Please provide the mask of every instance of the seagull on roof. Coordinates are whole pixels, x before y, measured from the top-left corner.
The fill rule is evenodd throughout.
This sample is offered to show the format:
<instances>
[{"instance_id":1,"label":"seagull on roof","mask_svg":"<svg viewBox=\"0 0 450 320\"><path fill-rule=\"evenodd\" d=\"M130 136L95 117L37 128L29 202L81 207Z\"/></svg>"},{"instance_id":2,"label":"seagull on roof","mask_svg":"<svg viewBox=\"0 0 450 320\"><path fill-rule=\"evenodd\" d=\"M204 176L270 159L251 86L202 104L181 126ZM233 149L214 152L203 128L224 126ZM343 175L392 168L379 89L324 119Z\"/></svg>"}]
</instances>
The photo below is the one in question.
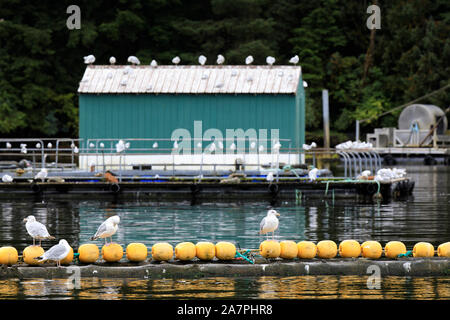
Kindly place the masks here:
<instances>
[{"instance_id":1,"label":"seagull on roof","mask_svg":"<svg viewBox=\"0 0 450 320\"><path fill-rule=\"evenodd\" d=\"M225 61L225 59L223 55L219 54L217 57L217 61L216 61L218 65L220 65L224 63Z\"/></svg>"},{"instance_id":2,"label":"seagull on roof","mask_svg":"<svg viewBox=\"0 0 450 320\"><path fill-rule=\"evenodd\" d=\"M298 55L293 56L295 57L290 58L289 63L291 63L295 65L299 62L299 58Z\"/></svg>"},{"instance_id":3,"label":"seagull on roof","mask_svg":"<svg viewBox=\"0 0 450 320\"><path fill-rule=\"evenodd\" d=\"M33 239L33 247L35 244L35 240L38 239L39 241L39 246L41 246L41 240L44 239L55 239L55 237L51 236L47 230L47 228L41 223L37 221L33 215L30 215L22 221L26 222L25 226L28 233Z\"/></svg>"},{"instance_id":4,"label":"seagull on roof","mask_svg":"<svg viewBox=\"0 0 450 320\"><path fill-rule=\"evenodd\" d=\"M43 262L48 260L52 261L56 261L58 267L62 266L61 265L61 260L65 259L68 255L70 252L71 248L67 241L65 239L61 239L58 244L52 247L48 250L42 255L38 257L34 258Z\"/></svg>"},{"instance_id":5,"label":"seagull on roof","mask_svg":"<svg viewBox=\"0 0 450 320\"><path fill-rule=\"evenodd\" d=\"M177 56L173 58L172 61L173 64L177 65L179 64L181 60L179 56Z\"/></svg>"},{"instance_id":6,"label":"seagull on roof","mask_svg":"<svg viewBox=\"0 0 450 320\"><path fill-rule=\"evenodd\" d=\"M113 56L112 55L109 59L110 64L113 65L116 63L116 58Z\"/></svg>"},{"instance_id":7,"label":"seagull on roof","mask_svg":"<svg viewBox=\"0 0 450 320\"><path fill-rule=\"evenodd\" d=\"M84 63L87 64L91 64L95 62L95 56L93 55L90 55L82 57L84 58Z\"/></svg>"},{"instance_id":8,"label":"seagull on roof","mask_svg":"<svg viewBox=\"0 0 450 320\"><path fill-rule=\"evenodd\" d=\"M156 60L152 60L150 64L151 67L157 67L158 64L157 64Z\"/></svg>"},{"instance_id":9,"label":"seagull on roof","mask_svg":"<svg viewBox=\"0 0 450 320\"><path fill-rule=\"evenodd\" d=\"M277 217L281 215L275 210L268 210L267 215L267 216L263 218L260 224L260 229L259 234L267 234L272 231L272 239L274 239L274 233L277 228L278 228L279 222L279 221Z\"/></svg>"},{"instance_id":10,"label":"seagull on roof","mask_svg":"<svg viewBox=\"0 0 450 320\"><path fill-rule=\"evenodd\" d=\"M130 63L134 65L138 65L140 64L140 60L135 56L129 56L127 60Z\"/></svg>"},{"instance_id":11,"label":"seagull on roof","mask_svg":"<svg viewBox=\"0 0 450 320\"><path fill-rule=\"evenodd\" d=\"M104 238L105 240L105 245L110 245L111 244L112 244L112 235L113 235L117 232L118 228L118 224L120 223L120 218L117 214L105 220L99 227L97 231L94 236L91 237L91 240L95 240L99 238ZM106 239L107 237L111 238L111 242L107 244Z\"/></svg>"},{"instance_id":12,"label":"seagull on roof","mask_svg":"<svg viewBox=\"0 0 450 320\"><path fill-rule=\"evenodd\" d=\"M251 64L254 60L253 56L250 55L246 57L245 62L247 65Z\"/></svg>"},{"instance_id":13,"label":"seagull on roof","mask_svg":"<svg viewBox=\"0 0 450 320\"><path fill-rule=\"evenodd\" d=\"M200 55L198 59L198 62L202 65L204 65L205 64L207 59L204 55Z\"/></svg>"},{"instance_id":14,"label":"seagull on roof","mask_svg":"<svg viewBox=\"0 0 450 320\"><path fill-rule=\"evenodd\" d=\"M266 62L267 64L272 66L275 62L276 61L274 57L270 56L269 55L266 59Z\"/></svg>"}]
</instances>

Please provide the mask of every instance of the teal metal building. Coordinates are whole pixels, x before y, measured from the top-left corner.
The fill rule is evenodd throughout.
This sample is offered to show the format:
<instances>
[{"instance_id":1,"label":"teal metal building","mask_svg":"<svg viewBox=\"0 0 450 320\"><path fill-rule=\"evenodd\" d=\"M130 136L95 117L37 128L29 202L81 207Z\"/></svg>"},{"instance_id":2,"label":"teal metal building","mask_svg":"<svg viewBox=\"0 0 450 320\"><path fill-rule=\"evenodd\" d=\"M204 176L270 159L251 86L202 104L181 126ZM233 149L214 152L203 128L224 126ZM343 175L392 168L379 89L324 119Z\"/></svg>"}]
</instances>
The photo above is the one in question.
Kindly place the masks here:
<instances>
[{"instance_id":1,"label":"teal metal building","mask_svg":"<svg viewBox=\"0 0 450 320\"><path fill-rule=\"evenodd\" d=\"M296 66L116 66L100 66L88 65L78 90L79 96L79 137L85 141L89 139L123 139L138 138L171 139L175 130L182 128L194 134L194 124L200 122L203 132L211 128L220 130L225 138L227 129L241 129L245 131L252 129L259 133L264 129L270 134L266 137L270 142L272 130L278 129L279 139L290 139L282 148L300 148L305 141L305 95L300 67ZM148 147L142 142L135 142L134 147Z\"/></svg>"}]
</instances>

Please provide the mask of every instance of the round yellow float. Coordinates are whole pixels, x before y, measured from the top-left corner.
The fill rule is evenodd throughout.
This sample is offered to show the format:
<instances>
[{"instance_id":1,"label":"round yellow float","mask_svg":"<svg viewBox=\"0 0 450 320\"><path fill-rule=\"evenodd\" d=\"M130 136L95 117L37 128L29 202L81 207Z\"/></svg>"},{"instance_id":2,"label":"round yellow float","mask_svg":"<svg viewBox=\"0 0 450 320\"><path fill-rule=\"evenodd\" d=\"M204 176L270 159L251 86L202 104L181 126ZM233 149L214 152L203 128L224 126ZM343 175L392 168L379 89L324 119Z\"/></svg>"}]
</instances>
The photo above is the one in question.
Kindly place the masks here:
<instances>
[{"instance_id":1,"label":"round yellow float","mask_svg":"<svg viewBox=\"0 0 450 320\"><path fill-rule=\"evenodd\" d=\"M280 257L284 259L292 259L296 258L298 253L298 249L297 244L293 241L285 240L287 241L281 241L280 244Z\"/></svg>"},{"instance_id":2,"label":"round yellow float","mask_svg":"<svg viewBox=\"0 0 450 320\"><path fill-rule=\"evenodd\" d=\"M450 257L450 242L446 242L438 246L437 252L439 257Z\"/></svg>"},{"instance_id":3,"label":"round yellow float","mask_svg":"<svg viewBox=\"0 0 450 320\"><path fill-rule=\"evenodd\" d=\"M339 245L339 253L340 257L347 258L356 258L360 256L361 252L361 247L358 241L354 240L343 240Z\"/></svg>"},{"instance_id":4,"label":"round yellow float","mask_svg":"<svg viewBox=\"0 0 450 320\"><path fill-rule=\"evenodd\" d=\"M18 261L18 252L15 248L10 246L8 246L0 248L0 264L8 265L12 265L17 263Z\"/></svg>"},{"instance_id":5,"label":"round yellow float","mask_svg":"<svg viewBox=\"0 0 450 320\"><path fill-rule=\"evenodd\" d=\"M235 258L236 252L236 248L234 244L230 242L218 242L215 246L215 256L220 260L230 260Z\"/></svg>"},{"instance_id":6,"label":"round yellow float","mask_svg":"<svg viewBox=\"0 0 450 320\"><path fill-rule=\"evenodd\" d=\"M413 257L433 257L434 255L434 249L433 245L427 242L419 242L415 244L413 248Z\"/></svg>"},{"instance_id":7,"label":"round yellow float","mask_svg":"<svg viewBox=\"0 0 450 320\"><path fill-rule=\"evenodd\" d=\"M281 250L281 246L279 242L274 240L264 240L260 245L259 251L261 256L265 258L276 258L280 256Z\"/></svg>"},{"instance_id":8,"label":"round yellow float","mask_svg":"<svg viewBox=\"0 0 450 320\"><path fill-rule=\"evenodd\" d=\"M317 252L317 248L315 244L313 242L309 241L302 241L297 244L298 250L298 258L305 259L312 259L316 256Z\"/></svg>"},{"instance_id":9,"label":"round yellow float","mask_svg":"<svg viewBox=\"0 0 450 320\"><path fill-rule=\"evenodd\" d=\"M330 240L321 240L317 245L317 253L318 257L327 259L331 258L334 258L337 254L337 246L335 242Z\"/></svg>"},{"instance_id":10,"label":"round yellow float","mask_svg":"<svg viewBox=\"0 0 450 320\"><path fill-rule=\"evenodd\" d=\"M152 258L157 261L167 261L173 258L173 246L166 242L160 242L162 243L157 243L152 246L152 251L151 249L152 254Z\"/></svg>"},{"instance_id":11,"label":"round yellow float","mask_svg":"<svg viewBox=\"0 0 450 320\"><path fill-rule=\"evenodd\" d=\"M148 250L144 243L131 243L127 246L126 251L126 256L129 261L136 262L141 262L147 260Z\"/></svg>"},{"instance_id":12,"label":"round yellow float","mask_svg":"<svg viewBox=\"0 0 450 320\"><path fill-rule=\"evenodd\" d=\"M78 249L79 256L78 257L79 261L83 263L95 263L99 257L100 252L98 246L94 244L82 244Z\"/></svg>"},{"instance_id":13,"label":"round yellow float","mask_svg":"<svg viewBox=\"0 0 450 320\"><path fill-rule=\"evenodd\" d=\"M385 255L388 258L397 258L399 254L405 254L407 250L406 251L406 247L402 242L396 241L391 241L386 244L384 249Z\"/></svg>"},{"instance_id":14,"label":"round yellow float","mask_svg":"<svg viewBox=\"0 0 450 320\"><path fill-rule=\"evenodd\" d=\"M175 248L175 258L179 260L186 261L192 260L196 255L196 246L191 242L184 242L177 244Z\"/></svg>"},{"instance_id":15,"label":"round yellow float","mask_svg":"<svg viewBox=\"0 0 450 320\"><path fill-rule=\"evenodd\" d=\"M383 249L380 243L376 241L365 241L361 246L361 253L364 258L377 259L381 257L382 255Z\"/></svg>"},{"instance_id":16,"label":"round yellow float","mask_svg":"<svg viewBox=\"0 0 450 320\"><path fill-rule=\"evenodd\" d=\"M110 243L112 244L105 245L103 246L101 251L103 259L107 262L117 262L121 260L123 256L123 249L121 245L116 243Z\"/></svg>"},{"instance_id":17,"label":"round yellow float","mask_svg":"<svg viewBox=\"0 0 450 320\"><path fill-rule=\"evenodd\" d=\"M33 265L37 265L42 263L42 262L34 258L38 257L44 254L44 249L40 246L33 245L26 247L23 251L23 260L26 264Z\"/></svg>"},{"instance_id":18,"label":"round yellow float","mask_svg":"<svg viewBox=\"0 0 450 320\"><path fill-rule=\"evenodd\" d=\"M69 254L62 260L60 262L61 265L68 265L73 261L74 253L72 248L70 248Z\"/></svg>"},{"instance_id":19,"label":"round yellow float","mask_svg":"<svg viewBox=\"0 0 450 320\"><path fill-rule=\"evenodd\" d=\"M198 242L196 245L196 255L200 260L204 260L207 261L212 260L215 256L215 246L213 243L209 242Z\"/></svg>"}]
</instances>

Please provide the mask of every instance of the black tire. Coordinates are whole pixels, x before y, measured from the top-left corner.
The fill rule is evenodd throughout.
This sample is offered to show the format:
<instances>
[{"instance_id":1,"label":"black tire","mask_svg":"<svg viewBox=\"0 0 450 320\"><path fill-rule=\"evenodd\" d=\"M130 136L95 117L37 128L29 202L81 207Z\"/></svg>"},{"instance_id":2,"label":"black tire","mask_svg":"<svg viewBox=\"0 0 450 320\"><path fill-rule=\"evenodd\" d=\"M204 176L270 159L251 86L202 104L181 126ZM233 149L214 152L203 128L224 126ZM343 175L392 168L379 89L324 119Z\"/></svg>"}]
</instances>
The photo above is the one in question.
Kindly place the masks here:
<instances>
[{"instance_id":1,"label":"black tire","mask_svg":"<svg viewBox=\"0 0 450 320\"><path fill-rule=\"evenodd\" d=\"M268 186L269 192L271 192L273 194L277 194L279 190L279 188L277 184L271 184Z\"/></svg>"},{"instance_id":2,"label":"black tire","mask_svg":"<svg viewBox=\"0 0 450 320\"><path fill-rule=\"evenodd\" d=\"M120 188L119 184L115 183L113 184L111 184L110 189L110 191L113 193L117 193L115 194L119 193L121 188Z\"/></svg>"},{"instance_id":3,"label":"black tire","mask_svg":"<svg viewBox=\"0 0 450 320\"><path fill-rule=\"evenodd\" d=\"M30 187L33 193L37 194L41 192L42 190L40 185L36 183L33 182Z\"/></svg>"}]
</instances>

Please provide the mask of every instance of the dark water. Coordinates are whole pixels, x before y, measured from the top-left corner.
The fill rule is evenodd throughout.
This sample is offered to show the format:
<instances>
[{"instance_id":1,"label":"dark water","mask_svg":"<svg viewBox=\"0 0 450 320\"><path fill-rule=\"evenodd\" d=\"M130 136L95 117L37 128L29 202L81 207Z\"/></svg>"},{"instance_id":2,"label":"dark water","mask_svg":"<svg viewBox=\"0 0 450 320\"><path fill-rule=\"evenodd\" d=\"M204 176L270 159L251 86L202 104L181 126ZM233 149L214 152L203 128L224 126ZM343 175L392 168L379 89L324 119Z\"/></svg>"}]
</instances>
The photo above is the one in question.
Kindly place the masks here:
<instances>
[{"instance_id":1,"label":"dark water","mask_svg":"<svg viewBox=\"0 0 450 320\"><path fill-rule=\"evenodd\" d=\"M44 199L38 202L18 201L4 201L0 203L0 246L11 245L21 251L32 242L27 234L22 219L31 214L48 226L48 231L58 239L64 238L75 248L89 240L101 222L108 217L117 214L121 217L120 229L113 239L124 246L132 242L144 242L149 248L157 241L167 241L174 246L181 241L230 241L239 244L241 248L257 248L264 238L258 235L259 224L268 209L268 203L204 203L193 206L188 203L155 203L141 202L116 203L101 201L51 201ZM305 296L311 298L348 298L450 299L449 278L403 278L389 277L383 280L384 289L368 291L365 277L342 276L338 277L300 277L272 278L268 277L245 279L216 278L197 280L82 280L82 290L71 291L60 284L66 280L32 280L20 281L10 280L0 282L0 298L54 298L146 299L195 297L214 298L300 298ZM374 240L380 241L382 245L391 240L402 240L410 250L417 241L428 241L435 246L450 240L450 218L449 214L450 192L449 168L442 166L428 167L427 166L406 167L408 174L417 182L413 197L407 201L398 201L387 204L357 204L353 202L342 202L325 199L300 203L282 202L275 208L281 213L279 229L275 235L278 240L308 240L317 241L328 239L338 242L347 239L355 239L359 241ZM45 250L56 241L47 241L42 244Z\"/></svg>"}]
</instances>

